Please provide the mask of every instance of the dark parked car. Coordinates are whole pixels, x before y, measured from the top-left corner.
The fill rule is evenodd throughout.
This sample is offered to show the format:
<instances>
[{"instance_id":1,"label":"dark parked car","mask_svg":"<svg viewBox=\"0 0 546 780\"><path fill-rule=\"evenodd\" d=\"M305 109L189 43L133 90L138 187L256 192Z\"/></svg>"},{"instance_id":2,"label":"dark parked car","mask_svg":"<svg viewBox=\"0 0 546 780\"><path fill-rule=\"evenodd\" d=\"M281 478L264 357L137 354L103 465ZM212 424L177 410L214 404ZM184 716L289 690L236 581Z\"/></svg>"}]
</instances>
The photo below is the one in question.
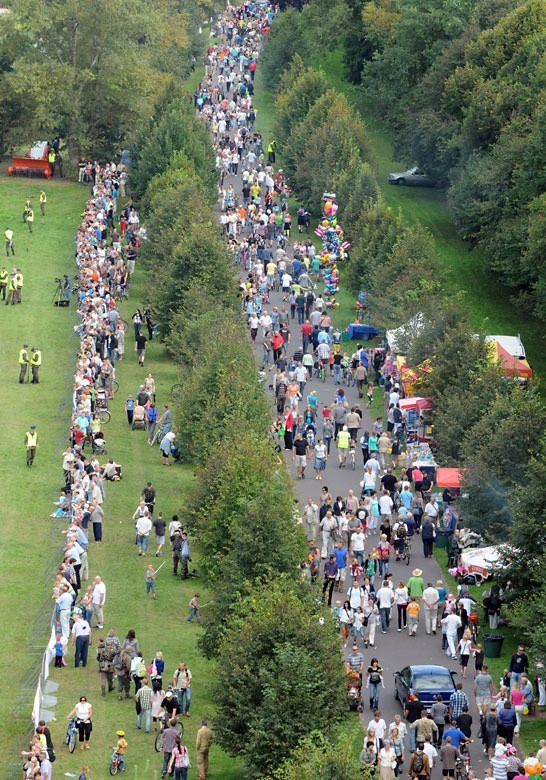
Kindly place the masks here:
<instances>
[{"instance_id":1,"label":"dark parked car","mask_svg":"<svg viewBox=\"0 0 546 780\"><path fill-rule=\"evenodd\" d=\"M444 702L448 702L451 695L455 690L455 685L453 679L453 672L443 666L431 665L415 665L405 667L399 672L394 672L395 682L394 690L396 699L405 707L409 694L413 692L418 692L420 701L427 707L432 705L436 700L436 695L441 694Z\"/></svg>"},{"instance_id":2,"label":"dark parked car","mask_svg":"<svg viewBox=\"0 0 546 780\"><path fill-rule=\"evenodd\" d=\"M417 167L414 167L404 172L390 173L388 176L389 183L398 185L419 186L425 186L432 187L436 185L436 180Z\"/></svg>"}]
</instances>

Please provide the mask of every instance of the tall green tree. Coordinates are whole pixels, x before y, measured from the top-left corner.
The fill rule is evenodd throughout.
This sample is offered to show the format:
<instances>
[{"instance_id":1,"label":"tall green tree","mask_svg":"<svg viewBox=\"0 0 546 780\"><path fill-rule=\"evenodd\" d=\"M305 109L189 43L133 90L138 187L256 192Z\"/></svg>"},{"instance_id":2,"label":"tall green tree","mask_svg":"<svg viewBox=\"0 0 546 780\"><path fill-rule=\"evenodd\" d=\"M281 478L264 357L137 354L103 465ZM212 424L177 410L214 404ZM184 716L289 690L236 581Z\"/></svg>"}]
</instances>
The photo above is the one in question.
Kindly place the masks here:
<instances>
[{"instance_id":1,"label":"tall green tree","mask_svg":"<svg viewBox=\"0 0 546 780\"><path fill-rule=\"evenodd\" d=\"M512 515L509 498L513 489L526 483L529 460L540 455L538 448L541 442L536 434L544 429L546 422L546 410L536 389L522 389L516 379L507 380L502 390L484 411L483 415L466 433L462 446L466 496L462 501L465 520L487 538L497 541L505 541L509 527L512 523Z\"/></svg>"},{"instance_id":2,"label":"tall green tree","mask_svg":"<svg viewBox=\"0 0 546 780\"><path fill-rule=\"evenodd\" d=\"M303 737L316 730L330 736L343 716L343 707L346 691L338 640L331 626L330 617L324 619L313 592L303 583L296 589L283 577L278 577L255 589L234 616L220 648L222 662L219 666L215 690L218 712L214 728L219 742L228 753L241 756L254 776L270 771L287 758Z\"/></svg>"},{"instance_id":3,"label":"tall green tree","mask_svg":"<svg viewBox=\"0 0 546 780\"><path fill-rule=\"evenodd\" d=\"M152 4L145 0L136 0L130 7L119 0L91 0L87 3L53 0L33 4L27 0L14 0L8 13L0 18L0 41L18 40L17 48L5 47L10 59L2 75L5 105L18 122L6 131L6 143L18 146L59 133L67 142L69 155L72 159L91 154L102 158L118 154L127 135L149 115L154 93L167 77L158 67L156 53L159 47L169 47L173 53L187 50L188 42L184 17L166 2Z\"/></svg>"}]
</instances>

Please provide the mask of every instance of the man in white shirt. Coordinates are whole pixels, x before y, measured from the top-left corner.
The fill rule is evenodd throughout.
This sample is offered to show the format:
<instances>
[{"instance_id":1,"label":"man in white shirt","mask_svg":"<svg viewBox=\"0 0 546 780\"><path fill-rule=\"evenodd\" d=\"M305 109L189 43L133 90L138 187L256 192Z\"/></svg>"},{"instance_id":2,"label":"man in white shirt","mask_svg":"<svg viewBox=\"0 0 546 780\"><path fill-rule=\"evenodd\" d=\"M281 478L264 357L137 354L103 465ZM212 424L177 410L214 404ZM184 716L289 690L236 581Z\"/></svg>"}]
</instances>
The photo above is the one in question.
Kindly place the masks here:
<instances>
[{"instance_id":1,"label":"man in white shirt","mask_svg":"<svg viewBox=\"0 0 546 780\"><path fill-rule=\"evenodd\" d=\"M372 468L373 473L377 476L378 473L380 469L380 464L378 460L373 456L368 459L364 465L364 470L367 470L370 465Z\"/></svg>"},{"instance_id":2,"label":"man in white shirt","mask_svg":"<svg viewBox=\"0 0 546 780\"><path fill-rule=\"evenodd\" d=\"M100 576L94 577L94 585L92 599L93 611L97 620L97 628L102 630L104 622L103 609L105 603L106 587Z\"/></svg>"},{"instance_id":3,"label":"man in white shirt","mask_svg":"<svg viewBox=\"0 0 546 780\"><path fill-rule=\"evenodd\" d=\"M150 515L143 515L137 519L136 524L138 551L139 556L145 556L148 548L149 540L149 534L153 524L149 516Z\"/></svg>"},{"instance_id":4,"label":"man in white shirt","mask_svg":"<svg viewBox=\"0 0 546 780\"><path fill-rule=\"evenodd\" d=\"M385 721L382 717L380 711L375 711L373 719L370 720L367 726L367 731L374 731L376 746L381 747L386 736L387 727Z\"/></svg>"},{"instance_id":5,"label":"man in white shirt","mask_svg":"<svg viewBox=\"0 0 546 780\"><path fill-rule=\"evenodd\" d=\"M88 622L84 620L80 613L76 613L74 617L74 622L72 630L72 646L75 646L75 668L79 668L80 661L83 667L87 667L87 661L89 645L91 640L91 628Z\"/></svg>"},{"instance_id":6,"label":"man in white shirt","mask_svg":"<svg viewBox=\"0 0 546 780\"><path fill-rule=\"evenodd\" d=\"M366 537L361 528L351 534L351 539L350 552L358 561L362 566L364 557L365 549L365 541Z\"/></svg>"},{"instance_id":7,"label":"man in white shirt","mask_svg":"<svg viewBox=\"0 0 546 780\"><path fill-rule=\"evenodd\" d=\"M300 392L303 394L308 377L308 373L306 368L301 362L296 366L295 373L295 377L299 384L300 388Z\"/></svg>"},{"instance_id":8,"label":"man in white shirt","mask_svg":"<svg viewBox=\"0 0 546 780\"><path fill-rule=\"evenodd\" d=\"M322 559L326 559L326 558L333 548L332 530L337 529L338 524L336 519L329 509L320 523L322 535L322 544L321 555Z\"/></svg>"},{"instance_id":9,"label":"man in white shirt","mask_svg":"<svg viewBox=\"0 0 546 780\"><path fill-rule=\"evenodd\" d=\"M438 752L432 743L431 737L427 736L424 743L423 752L427 755L429 759L429 763L431 770L435 767L437 762Z\"/></svg>"},{"instance_id":10,"label":"man in white shirt","mask_svg":"<svg viewBox=\"0 0 546 780\"><path fill-rule=\"evenodd\" d=\"M304 526L308 540L315 542L316 538L318 522L318 507L314 502L312 498L309 498L307 503L303 512L303 520Z\"/></svg>"},{"instance_id":11,"label":"man in white shirt","mask_svg":"<svg viewBox=\"0 0 546 780\"><path fill-rule=\"evenodd\" d=\"M349 600L351 608L355 610L359 607L363 607L363 600L365 593L364 589L359 585L359 581L355 578L352 585L347 592L347 596Z\"/></svg>"},{"instance_id":12,"label":"man in white shirt","mask_svg":"<svg viewBox=\"0 0 546 780\"><path fill-rule=\"evenodd\" d=\"M425 620L426 634L436 634L438 613L438 607L439 597L438 590L429 582L423 593L423 603Z\"/></svg>"},{"instance_id":13,"label":"man in white shirt","mask_svg":"<svg viewBox=\"0 0 546 780\"><path fill-rule=\"evenodd\" d=\"M441 620L442 624L446 629L446 636L448 644L448 648L446 651L447 655L451 654L452 659L456 660L457 656L456 654L457 636L458 628L462 625L462 621L458 615L454 613L451 613Z\"/></svg>"},{"instance_id":14,"label":"man in white shirt","mask_svg":"<svg viewBox=\"0 0 546 780\"><path fill-rule=\"evenodd\" d=\"M397 714L394 719L394 721L390 723L388 731L389 738L391 738L393 729L396 728L398 729L399 735L400 740L405 744L405 740L408 734L408 730L406 724L402 721L401 716Z\"/></svg>"},{"instance_id":15,"label":"man in white shirt","mask_svg":"<svg viewBox=\"0 0 546 780\"><path fill-rule=\"evenodd\" d=\"M389 492L385 490L379 499L379 503L380 515L383 517L391 517L392 510L394 505L392 498L390 496Z\"/></svg>"},{"instance_id":16,"label":"man in white shirt","mask_svg":"<svg viewBox=\"0 0 546 780\"><path fill-rule=\"evenodd\" d=\"M382 629L382 633L386 634L390 623L390 614L392 605L394 601L394 597L392 589L389 586L389 580L384 580L381 588L377 591L376 596L377 604L379 609Z\"/></svg>"},{"instance_id":17,"label":"man in white shirt","mask_svg":"<svg viewBox=\"0 0 546 780\"><path fill-rule=\"evenodd\" d=\"M424 512L425 516L430 518L434 523L438 517L439 511L439 507L436 501L432 497L425 507Z\"/></svg>"}]
</instances>

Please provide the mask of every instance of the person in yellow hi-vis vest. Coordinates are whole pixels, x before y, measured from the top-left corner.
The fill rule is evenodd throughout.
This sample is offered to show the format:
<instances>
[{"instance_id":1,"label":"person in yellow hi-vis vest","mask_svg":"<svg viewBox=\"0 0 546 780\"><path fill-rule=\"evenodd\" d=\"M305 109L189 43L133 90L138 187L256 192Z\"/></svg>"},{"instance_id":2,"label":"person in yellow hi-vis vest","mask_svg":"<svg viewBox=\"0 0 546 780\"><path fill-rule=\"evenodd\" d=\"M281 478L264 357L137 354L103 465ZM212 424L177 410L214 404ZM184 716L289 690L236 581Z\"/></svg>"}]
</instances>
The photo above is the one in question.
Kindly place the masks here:
<instances>
[{"instance_id":1,"label":"person in yellow hi-vis vest","mask_svg":"<svg viewBox=\"0 0 546 780\"><path fill-rule=\"evenodd\" d=\"M39 446L38 441L38 434L35 425L32 425L25 435L26 461L27 467L31 467L33 464L36 452Z\"/></svg>"},{"instance_id":2,"label":"person in yellow hi-vis vest","mask_svg":"<svg viewBox=\"0 0 546 780\"><path fill-rule=\"evenodd\" d=\"M19 362L20 368L19 379L19 383L24 383L29 363L28 344L24 344L22 348L19 353Z\"/></svg>"},{"instance_id":3,"label":"person in yellow hi-vis vest","mask_svg":"<svg viewBox=\"0 0 546 780\"><path fill-rule=\"evenodd\" d=\"M40 350L32 346L31 350L30 363L32 374L32 384L39 384L39 370L42 363L42 359L41 350Z\"/></svg>"},{"instance_id":4,"label":"person in yellow hi-vis vest","mask_svg":"<svg viewBox=\"0 0 546 780\"><path fill-rule=\"evenodd\" d=\"M31 233L32 233L34 218L34 212L32 206L31 206L27 209L26 214L26 219L30 234Z\"/></svg>"},{"instance_id":5,"label":"person in yellow hi-vis vest","mask_svg":"<svg viewBox=\"0 0 546 780\"><path fill-rule=\"evenodd\" d=\"M274 164L276 160L276 142L273 138L269 138L267 149L268 157L268 164Z\"/></svg>"},{"instance_id":6,"label":"person in yellow hi-vis vest","mask_svg":"<svg viewBox=\"0 0 546 780\"><path fill-rule=\"evenodd\" d=\"M51 176L53 177L55 172L55 168L56 156L55 152L52 147L51 147L48 154L48 160Z\"/></svg>"},{"instance_id":7,"label":"person in yellow hi-vis vest","mask_svg":"<svg viewBox=\"0 0 546 780\"><path fill-rule=\"evenodd\" d=\"M40 190L39 199L40 208L42 217L43 216L45 216L45 212L47 200L46 192L45 194L44 190Z\"/></svg>"}]
</instances>

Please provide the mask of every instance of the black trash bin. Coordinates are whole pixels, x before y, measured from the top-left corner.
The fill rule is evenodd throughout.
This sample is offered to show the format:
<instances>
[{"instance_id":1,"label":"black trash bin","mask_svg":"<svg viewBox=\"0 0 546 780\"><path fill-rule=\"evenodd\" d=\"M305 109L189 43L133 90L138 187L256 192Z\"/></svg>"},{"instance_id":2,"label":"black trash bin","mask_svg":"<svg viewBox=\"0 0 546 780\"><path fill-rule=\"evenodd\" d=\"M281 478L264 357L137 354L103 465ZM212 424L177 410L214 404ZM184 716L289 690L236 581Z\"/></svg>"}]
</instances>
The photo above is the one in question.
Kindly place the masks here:
<instances>
[{"instance_id":1,"label":"black trash bin","mask_svg":"<svg viewBox=\"0 0 546 780\"><path fill-rule=\"evenodd\" d=\"M436 536L435 543L438 548L442 548L446 549L449 545L449 541L452 535L452 531L447 528L439 528L436 532Z\"/></svg>"},{"instance_id":2,"label":"black trash bin","mask_svg":"<svg viewBox=\"0 0 546 780\"><path fill-rule=\"evenodd\" d=\"M504 639L504 636L499 634L486 634L483 636L484 646L484 653L486 658L500 658L502 647Z\"/></svg>"}]
</instances>

